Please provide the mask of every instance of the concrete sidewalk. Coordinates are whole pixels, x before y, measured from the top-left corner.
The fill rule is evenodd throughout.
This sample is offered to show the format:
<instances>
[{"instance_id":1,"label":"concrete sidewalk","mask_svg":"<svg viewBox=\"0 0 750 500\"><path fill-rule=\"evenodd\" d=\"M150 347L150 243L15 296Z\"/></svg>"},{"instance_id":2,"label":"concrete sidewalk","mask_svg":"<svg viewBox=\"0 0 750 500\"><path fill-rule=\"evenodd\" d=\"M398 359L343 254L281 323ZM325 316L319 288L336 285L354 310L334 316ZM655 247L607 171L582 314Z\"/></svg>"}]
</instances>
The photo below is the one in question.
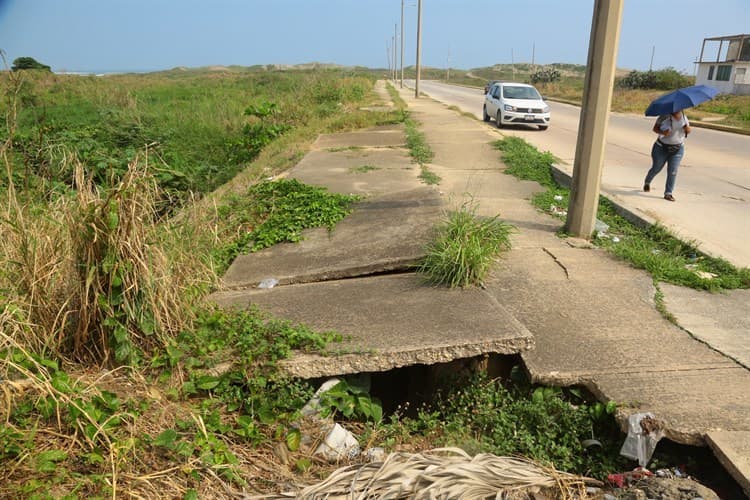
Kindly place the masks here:
<instances>
[{"instance_id":1,"label":"concrete sidewalk","mask_svg":"<svg viewBox=\"0 0 750 500\"><path fill-rule=\"evenodd\" d=\"M435 363L487 353L520 353L534 382L586 386L603 401L617 401L621 423L634 413L651 412L665 424L666 437L682 444L709 445L750 496L750 371L746 368L750 350L747 294L706 294L664 286L667 307L677 318L680 327L665 320L654 307L654 289L650 276L577 239L560 239L555 233L563 223L535 210L527 200L539 187L504 174L499 153L488 144L502 134L426 98L417 99L404 90L403 97L436 155L429 168L443 179L435 190L421 184L403 146L403 131L397 127L320 138L314 149L288 175L341 192L356 192L367 196L356 211L332 232L310 231L301 245L280 245L236 260L225 278L227 289L212 296L217 303L242 308L250 303L317 329L334 329L346 335L348 340L331 356L297 356L284 365L291 374L311 377L380 370L417 363ZM499 216L517 227L512 249L498 263L484 289L448 290L425 286L410 271L441 212L472 199L480 215ZM254 288L261 279L277 278L282 284L268 291ZM401 269L405 274L371 275ZM388 100L383 84L377 90Z\"/></svg>"}]
</instances>

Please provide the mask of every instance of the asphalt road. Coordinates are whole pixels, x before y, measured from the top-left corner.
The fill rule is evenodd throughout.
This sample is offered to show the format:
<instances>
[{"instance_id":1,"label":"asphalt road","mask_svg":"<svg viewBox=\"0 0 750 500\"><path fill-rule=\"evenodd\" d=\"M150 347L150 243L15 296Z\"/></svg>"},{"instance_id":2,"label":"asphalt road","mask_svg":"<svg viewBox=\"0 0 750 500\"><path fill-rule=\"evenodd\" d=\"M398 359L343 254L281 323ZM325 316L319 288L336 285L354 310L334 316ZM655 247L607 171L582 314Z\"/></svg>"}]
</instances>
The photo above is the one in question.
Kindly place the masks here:
<instances>
[{"instance_id":1,"label":"asphalt road","mask_svg":"<svg viewBox=\"0 0 750 500\"><path fill-rule=\"evenodd\" d=\"M750 136L741 135L695 127L686 144L686 152L679 171L674 195L677 202L668 202L662 198L666 174L666 167L655 179L650 193L642 192L643 179L650 165L650 149L656 137L651 130L654 118L611 112L601 190L622 205L642 212L668 227L683 239L696 241L704 252L723 257L738 266L750 267ZM575 155L580 111L579 107L561 103L550 102L552 118L550 128L543 132L529 126L504 127L502 133L521 137L542 151L549 151L560 159L559 166L572 174ZM443 103L456 106L482 120L483 90L421 80L420 91ZM488 126L495 126L494 120Z\"/></svg>"}]
</instances>

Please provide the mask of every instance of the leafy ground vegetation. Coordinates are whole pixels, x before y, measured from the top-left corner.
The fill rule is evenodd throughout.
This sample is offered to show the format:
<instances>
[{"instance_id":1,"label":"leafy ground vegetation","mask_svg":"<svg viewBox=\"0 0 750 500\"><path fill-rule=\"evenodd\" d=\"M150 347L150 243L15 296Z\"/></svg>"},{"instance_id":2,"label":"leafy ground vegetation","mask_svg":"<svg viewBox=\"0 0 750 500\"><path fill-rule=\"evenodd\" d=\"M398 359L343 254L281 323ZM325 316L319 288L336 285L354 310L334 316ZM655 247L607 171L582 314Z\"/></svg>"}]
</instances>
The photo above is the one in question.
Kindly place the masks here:
<instances>
[{"instance_id":1,"label":"leafy ground vegetation","mask_svg":"<svg viewBox=\"0 0 750 500\"><path fill-rule=\"evenodd\" d=\"M750 288L750 269L735 267L723 259L712 257L702 253L694 243L681 241L662 226L657 225L644 228L635 226L616 213L613 205L603 197L599 199L598 218L609 226L608 231L595 235L594 243L633 265L650 273L656 283L662 281L688 287L713 291L741 288ZM560 212L568 207L569 189L559 186L553 178L551 166L556 160L549 152L542 153L522 139L513 136L495 142L495 147L502 152L503 161L507 166L506 172L521 179L535 181L546 189L533 197L532 203L543 211L559 216Z\"/></svg>"}]
</instances>

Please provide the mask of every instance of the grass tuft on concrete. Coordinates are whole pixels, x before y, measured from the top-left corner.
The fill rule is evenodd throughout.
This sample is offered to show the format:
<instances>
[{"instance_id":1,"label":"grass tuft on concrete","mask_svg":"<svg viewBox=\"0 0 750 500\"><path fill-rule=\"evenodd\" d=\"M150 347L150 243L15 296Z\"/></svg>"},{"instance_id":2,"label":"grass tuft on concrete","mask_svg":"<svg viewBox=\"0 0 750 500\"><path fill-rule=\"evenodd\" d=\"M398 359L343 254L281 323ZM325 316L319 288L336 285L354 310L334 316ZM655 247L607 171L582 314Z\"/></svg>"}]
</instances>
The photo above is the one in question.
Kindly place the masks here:
<instances>
[{"instance_id":1,"label":"grass tuft on concrete","mask_svg":"<svg viewBox=\"0 0 750 500\"><path fill-rule=\"evenodd\" d=\"M501 252L510 248L510 235L514 227L496 217L481 217L476 215L476 205L472 202L466 202L457 210L448 213L446 221L437 228L435 239L427 245L426 256L418 268L418 272L422 274L427 282L437 285L444 285L452 288L481 284L489 271L491 265Z\"/></svg>"}]
</instances>

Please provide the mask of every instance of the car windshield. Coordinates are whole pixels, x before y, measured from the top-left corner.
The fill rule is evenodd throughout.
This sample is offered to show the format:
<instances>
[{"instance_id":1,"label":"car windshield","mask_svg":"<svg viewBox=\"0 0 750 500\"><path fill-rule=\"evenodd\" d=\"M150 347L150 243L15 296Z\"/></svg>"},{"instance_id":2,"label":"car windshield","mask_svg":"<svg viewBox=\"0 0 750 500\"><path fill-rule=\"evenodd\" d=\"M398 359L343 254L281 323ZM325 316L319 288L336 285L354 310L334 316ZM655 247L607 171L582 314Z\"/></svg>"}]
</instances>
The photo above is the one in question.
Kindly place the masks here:
<instances>
[{"instance_id":1,"label":"car windshield","mask_svg":"<svg viewBox=\"0 0 750 500\"><path fill-rule=\"evenodd\" d=\"M542 98L535 88L531 87L511 86L503 86L503 97L507 99L534 99L538 100Z\"/></svg>"}]
</instances>

